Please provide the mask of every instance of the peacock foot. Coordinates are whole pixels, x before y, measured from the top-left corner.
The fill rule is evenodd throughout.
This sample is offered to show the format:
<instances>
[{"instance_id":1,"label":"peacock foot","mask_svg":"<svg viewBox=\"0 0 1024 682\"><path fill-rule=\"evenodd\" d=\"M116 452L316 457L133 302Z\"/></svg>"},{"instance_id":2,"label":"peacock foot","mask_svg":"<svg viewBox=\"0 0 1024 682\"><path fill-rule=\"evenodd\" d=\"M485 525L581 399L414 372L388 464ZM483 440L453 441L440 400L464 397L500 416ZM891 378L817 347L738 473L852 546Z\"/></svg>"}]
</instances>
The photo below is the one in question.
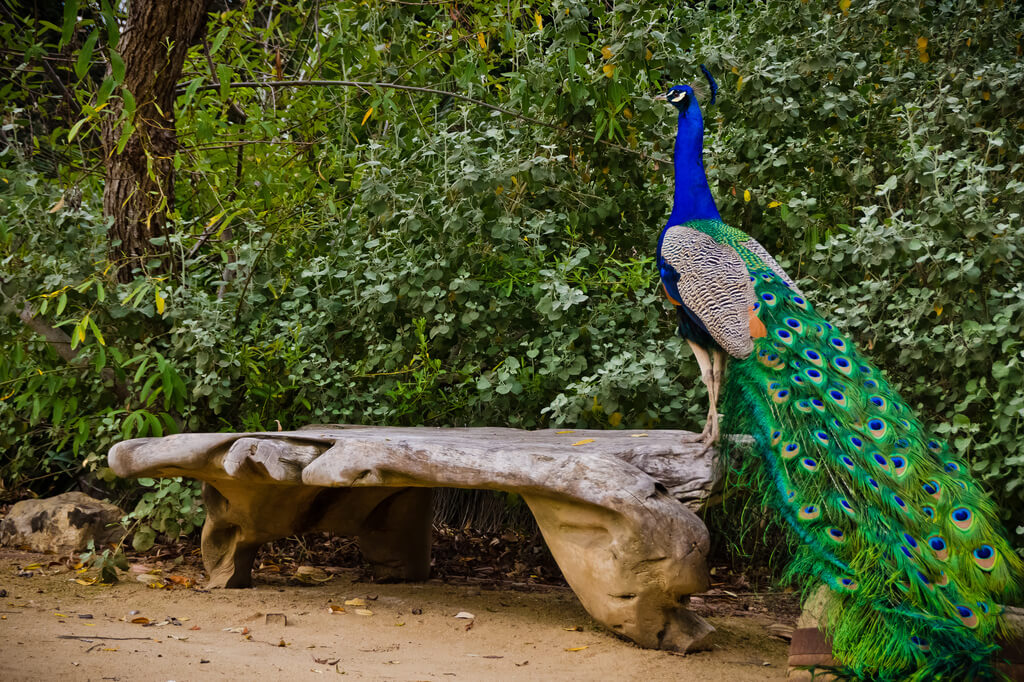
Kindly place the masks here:
<instances>
[{"instance_id":1,"label":"peacock foot","mask_svg":"<svg viewBox=\"0 0 1024 682\"><path fill-rule=\"evenodd\" d=\"M717 443L719 439L718 415L716 414L709 414L704 427L701 433L694 433L688 434L682 438L682 442L687 443L701 443L705 446L703 452L714 447Z\"/></svg>"}]
</instances>

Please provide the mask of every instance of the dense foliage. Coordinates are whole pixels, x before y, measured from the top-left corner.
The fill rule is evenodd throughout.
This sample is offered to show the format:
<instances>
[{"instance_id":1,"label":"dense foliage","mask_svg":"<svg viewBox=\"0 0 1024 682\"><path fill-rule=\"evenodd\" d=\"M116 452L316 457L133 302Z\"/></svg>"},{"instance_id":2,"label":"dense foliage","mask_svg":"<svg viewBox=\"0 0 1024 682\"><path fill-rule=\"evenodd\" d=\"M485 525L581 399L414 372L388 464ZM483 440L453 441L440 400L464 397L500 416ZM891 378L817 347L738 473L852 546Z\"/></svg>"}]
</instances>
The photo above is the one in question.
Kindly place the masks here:
<instances>
[{"instance_id":1,"label":"dense foliage","mask_svg":"<svg viewBox=\"0 0 1024 682\"><path fill-rule=\"evenodd\" d=\"M290 428L313 422L394 424L698 428L705 406L694 363L673 330L651 257L669 205L674 118L649 96L676 82L695 80L702 61L720 78L720 106L707 112L709 173L724 218L768 245L832 320L853 334L939 432L955 440L1004 502L1008 520L1024 534L1024 234L1024 125L1019 97L1024 81L1020 4L963 0L892 3L859 0L714 4L567 2L252 2L210 16L206 41L190 52L178 97L177 187L163 266L157 258L121 285L109 273L98 134L108 102L123 95L116 51L119 18L106 0L74 4L55 22L27 19L4 22L0 191L0 346L0 480L10 495L46 491L85 471L109 480L104 453L118 439L180 431ZM155 484L136 514L168 532L197 521L191 486ZM420 91L332 85L232 89L232 81L341 80L399 84L455 92L478 102ZM25 307L71 336L78 355L69 363L18 317ZM5 0L4 14L14 18L19 3Z\"/></svg>"}]
</instances>

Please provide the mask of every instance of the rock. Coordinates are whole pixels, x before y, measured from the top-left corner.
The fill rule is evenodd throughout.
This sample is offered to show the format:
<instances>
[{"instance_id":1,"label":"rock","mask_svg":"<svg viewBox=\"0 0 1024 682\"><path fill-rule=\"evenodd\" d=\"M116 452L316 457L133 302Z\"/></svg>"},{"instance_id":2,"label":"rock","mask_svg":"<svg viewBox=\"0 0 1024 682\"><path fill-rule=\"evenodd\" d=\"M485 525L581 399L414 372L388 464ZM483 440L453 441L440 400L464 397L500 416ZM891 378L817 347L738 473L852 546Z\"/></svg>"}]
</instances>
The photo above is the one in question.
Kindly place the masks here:
<instances>
[{"instance_id":1,"label":"rock","mask_svg":"<svg viewBox=\"0 0 1024 682\"><path fill-rule=\"evenodd\" d=\"M530 508L563 575L589 613L611 631L644 647L686 652L708 647L713 627L685 608L687 595L707 589L708 530L692 510L712 499L718 480L711 453L679 431L522 430L499 428L352 428L324 424L292 432L184 434L126 441L111 448L109 464L120 477L190 477L203 480L207 516L202 538L203 558L213 587L249 587L253 561L260 544L298 533L321 530L359 537L360 548L378 578L422 581L429 576L433 487L501 490L519 494Z\"/></svg>"},{"instance_id":2,"label":"rock","mask_svg":"<svg viewBox=\"0 0 1024 682\"><path fill-rule=\"evenodd\" d=\"M115 505L95 499L81 492L69 492L52 498L25 500L14 505L4 520L0 524L0 545L19 547L26 546L34 551L63 554L84 550L91 539L97 548L109 543L119 541L125 532L118 522L124 515L123 511Z\"/></svg>"}]
</instances>

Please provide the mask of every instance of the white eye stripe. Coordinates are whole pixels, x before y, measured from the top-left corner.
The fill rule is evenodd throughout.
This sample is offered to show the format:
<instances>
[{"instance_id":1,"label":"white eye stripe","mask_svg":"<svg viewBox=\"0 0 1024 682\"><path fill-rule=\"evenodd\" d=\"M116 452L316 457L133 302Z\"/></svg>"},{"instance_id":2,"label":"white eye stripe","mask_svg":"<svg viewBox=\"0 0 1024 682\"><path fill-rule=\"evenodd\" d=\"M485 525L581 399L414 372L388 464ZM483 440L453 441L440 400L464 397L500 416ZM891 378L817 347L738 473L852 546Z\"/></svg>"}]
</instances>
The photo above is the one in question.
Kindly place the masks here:
<instances>
[{"instance_id":1,"label":"white eye stripe","mask_svg":"<svg viewBox=\"0 0 1024 682\"><path fill-rule=\"evenodd\" d=\"M687 94L686 92L674 92L669 95L669 100L673 102L678 102L685 98Z\"/></svg>"}]
</instances>

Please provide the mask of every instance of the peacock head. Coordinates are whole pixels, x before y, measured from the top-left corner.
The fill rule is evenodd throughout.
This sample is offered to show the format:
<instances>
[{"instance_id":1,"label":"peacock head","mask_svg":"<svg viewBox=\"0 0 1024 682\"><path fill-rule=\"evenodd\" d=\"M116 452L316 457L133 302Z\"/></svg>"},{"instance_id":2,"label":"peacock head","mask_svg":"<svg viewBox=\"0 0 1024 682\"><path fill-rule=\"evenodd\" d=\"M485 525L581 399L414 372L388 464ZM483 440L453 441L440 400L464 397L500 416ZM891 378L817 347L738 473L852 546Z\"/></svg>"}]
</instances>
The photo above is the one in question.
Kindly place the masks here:
<instances>
[{"instance_id":1,"label":"peacock head","mask_svg":"<svg viewBox=\"0 0 1024 682\"><path fill-rule=\"evenodd\" d=\"M677 85L671 87L666 93L656 96L654 99L661 101L666 101L673 105L680 113L681 115L686 116L687 112L692 104L696 102L696 96L691 86L687 85Z\"/></svg>"},{"instance_id":2,"label":"peacock head","mask_svg":"<svg viewBox=\"0 0 1024 682\"><path fill-rule=\"evenodd\" d=\"M666 101L673 105L680 113L685 118L690 111L695 111L699 118L700 110L695 91L691 85L673 85L665 94L654 97L657 100ZM701 63L700 68L707 79L710 89L710 99L707 104L714 104L718 89L717 84L705 66Z\"/></svg>"}]
</instances>

